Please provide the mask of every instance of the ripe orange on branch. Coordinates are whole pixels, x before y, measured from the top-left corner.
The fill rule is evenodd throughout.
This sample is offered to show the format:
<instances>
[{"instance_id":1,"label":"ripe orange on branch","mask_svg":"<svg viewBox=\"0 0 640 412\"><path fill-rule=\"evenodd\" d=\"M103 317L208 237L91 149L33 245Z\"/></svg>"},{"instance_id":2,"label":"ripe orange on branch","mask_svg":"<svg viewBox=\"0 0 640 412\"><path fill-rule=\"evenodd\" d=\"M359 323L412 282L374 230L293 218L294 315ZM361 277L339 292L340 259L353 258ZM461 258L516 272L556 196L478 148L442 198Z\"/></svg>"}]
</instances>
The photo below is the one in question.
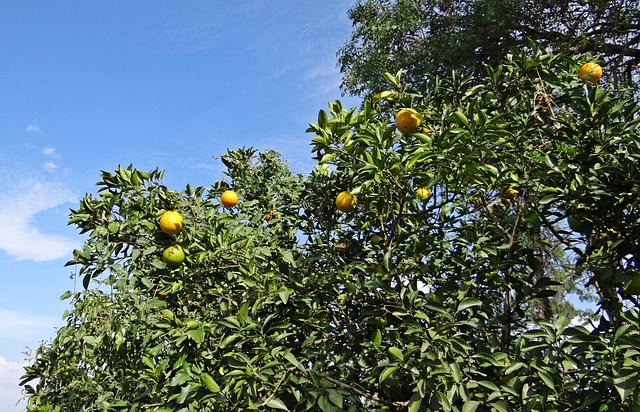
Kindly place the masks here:
<instances>
[{"instance_id":1,"label":"ripe orange on branch","mask_svg":"<svg viewBox=\"0 0 640 412\"><path fill-rule=\"evenodd\" d=\"M395 119L396 126L402 133L407 134L414 132L417 129L421 122L421 115L415 110L406 108L402 109L396 114Z\"/></svg>"},{"instance_id":2,"label":"ripe orange on branch","mask_svg":"<svg viewBox=\"0 0 640 412\"><path fill-rule=\"evenodd\" d=\"M431 190L427 187L426 186L422 186L416 190L416 193L420 200L424 200L430 197L432 194Z\"/></svg>"},{"instance_id":3,"label":"ripe orange on branch","mask_svg":"<svg viewBox=\"0 0 640 412\"><path fill-rule=\"evenodd\" d=\"M343 191L338 194L335 202L337 208L343 212L347 213L353 211L355 208L356 202L356 198L348 191Z\"/></svg>"},{"instance_id":4,"label":"ripe orange on branch","mask_svg":"<svg viewBox=\"0 0 640 412\"><path fill-rule=\"evenodd\" d=\"M170 235L174 235L178 233L182 230L183 226L183 220L181 215L177 212L173 210L169 210L164 213L161 217L159 223L161 230L165 233Z\"/></svg>"},{"instance_id":5,"label":"ripe orange on branch","mask_svg":"<svg viewBox=\"0 0 640 412\"><path fill-rule=\"evenodd\" d=\"M579 70L578 76L581 80L592 83L596 83L601 77L603 73L601 66L593 62L589 62L582 65Z\"/></svg>"},{"instance_id":6,"label":"ripe orange on branch","mask_svg":"<svg viewBox=\"0 0 640 412\"><path fill-rule=\"evenodd\" d=\"M508 199L513 199L517 197L519 193L519 191L518 190L511 187L508 188L503 190L502 193L501 192L503 198Z\"/></svg>"},{"instance_id":7,"label":"ripe orange on branch","mask_svg":"<svg viewBox=\"0 0 640 412\"><path fill-rule=\"evenodd\" d=\"M227 190L222 193L221 198L221 202L224 207L231 208L235 206L238 202L239 198L236 192L235 192L231 190Z\"/></svg>"}]
</instances>

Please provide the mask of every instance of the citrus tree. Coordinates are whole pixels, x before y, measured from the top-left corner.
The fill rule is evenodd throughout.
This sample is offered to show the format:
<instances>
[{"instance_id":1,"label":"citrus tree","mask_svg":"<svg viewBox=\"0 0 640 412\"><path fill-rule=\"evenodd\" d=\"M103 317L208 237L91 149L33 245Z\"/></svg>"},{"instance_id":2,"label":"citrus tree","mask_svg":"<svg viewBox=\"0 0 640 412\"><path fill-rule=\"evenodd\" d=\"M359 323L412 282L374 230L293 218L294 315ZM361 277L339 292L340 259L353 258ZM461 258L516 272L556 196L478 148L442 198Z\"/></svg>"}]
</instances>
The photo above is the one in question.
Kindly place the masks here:
<instances>
[{"instance_id":1,"label":"citrus tree","mask_svg":"<svg viewBox=\"0 0 640 412\"><path fill-rule=\"evenodd\" d=\"M639 107L632 94L612 87L580 72L581 61L540 52L509 54L501 66L488 67L485 79L472 79L456 74L428 79L416 90L403 85L402 74L385 74L389 86L358 108L345 108L336 100L309 126L316 166L308 176L293 175L276 153L242 149L231 151L221 158L227 169L226 178L210 187L171 191L162 184L160 171L143 172L130 167L102 174L97 194L85 196L69 221L89 236L82 250L76 250L72 261L86 290L64 294L73 304L54 340L38 349L23 378L29 410L120 411L296 410L483 411L622 410L640 407L638 376L640 369L638 184L640 148ZM562 315L559 296L571 284L584 283L597 297L597 314L583 324Z\"/></svg>"},{"instance_id":2,"label":"citrus tree","mask_svg":"<svg viewBox=\"0 0 640 412\"><path fill-rule=\"evenodd\" d=\"M576 54L592 53L598 55L601 63L606 66L608 77L622 83L639 85L637 79L640 56L640 4L635 0L446 0L357 0L347 13L352 23L352 33L338 53L338 63L343 74L342 89L350 93L366 96L373 94L384 84L379 71L395 72L400 69L406 70L405 81L418 86L426 73L445 75L453 69L461 69L477 77L484 77L484 64L497 65L511 48L529 48L529 38L537 45L558 52Z\"/></svg>"}]
</instances>

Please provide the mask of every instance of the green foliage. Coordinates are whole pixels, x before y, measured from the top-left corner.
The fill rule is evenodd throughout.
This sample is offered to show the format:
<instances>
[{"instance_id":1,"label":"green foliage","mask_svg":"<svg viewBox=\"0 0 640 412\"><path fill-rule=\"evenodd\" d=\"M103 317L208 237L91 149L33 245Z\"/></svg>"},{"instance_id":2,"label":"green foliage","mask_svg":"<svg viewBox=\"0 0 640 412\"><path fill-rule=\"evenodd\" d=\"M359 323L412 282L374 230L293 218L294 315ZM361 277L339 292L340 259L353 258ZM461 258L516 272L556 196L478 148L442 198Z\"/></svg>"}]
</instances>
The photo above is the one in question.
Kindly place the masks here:
<instances>
[{"instance_id":1,"label":"green foliage","mask_svg":"<svg viewBox=\"0 0 640 412\"><path fill-rule=\"evenodd\" d=\"M361 96L371 95L384 87L384 80L380 74L385 71L394 73L401 69L405 69L410 84L419 85L425 76L446 75L453 70L461 70L477 79L484 77L484 64L498 65L511 48L530 49L529 38L540 48L548 48L565 53L590 53L606 68L607 76L621 83L636 84L640 57L640 37L639 32L640 6L636 0L579 1L563 0L476 0L472 1L438 0L360 0L350 9L349 16L353 23L353 32L338 54L340 67L343 74L342 90Z\"/></svg>"},{"instance_id":2,"label":"green foliage","mask_svg":"<svg viewBox=\"0 0 640 412\"><path fill-rule=\"evenodd\" d=\"M89 237L69 264L76 266L87 290L70 294L72 307L54 341L39 348L21 383L30 395L28 410L114 411L305 410L315 411L402 410L489 411L625 410L639 401L640 329L638 298L622 291L639 264L638 184L640 148L639 107L631 95L608 86L585 84L577 79L578 60L538 52L511 54L479 83L459 74L427 79L418 89L408 88L399 73L386 75L390 88L357 108L346 109L336 100L309 126L317 167L307 176L293 175L276 153L239 148L222 157L228 177L207 189L187 187L180 193L166 189L157 170L147 173L129 167L102 174L97 195L86 195L69 220ZM598 297L598 315L583 326L558 312L566 303L557 293L566 290L565 284L587 282ZM415 108L424 120L416 133L402 134L392 120L400 108ZM156 220L168 208L182 213L185 229L172 237L160 231ZM176 242L185 249L186 259L178 268L168 268L161 259L163 248ZM358 197L356 209L346 214L335 209L335 196L345 189ZM224 209L217 198L228 187L239 193L240 203L232 209ZM590 229L575 233L566 225L568 215L590 221ZM423 200L415 192L427 186L433 195Z\"/></svg>"}]
</instances>

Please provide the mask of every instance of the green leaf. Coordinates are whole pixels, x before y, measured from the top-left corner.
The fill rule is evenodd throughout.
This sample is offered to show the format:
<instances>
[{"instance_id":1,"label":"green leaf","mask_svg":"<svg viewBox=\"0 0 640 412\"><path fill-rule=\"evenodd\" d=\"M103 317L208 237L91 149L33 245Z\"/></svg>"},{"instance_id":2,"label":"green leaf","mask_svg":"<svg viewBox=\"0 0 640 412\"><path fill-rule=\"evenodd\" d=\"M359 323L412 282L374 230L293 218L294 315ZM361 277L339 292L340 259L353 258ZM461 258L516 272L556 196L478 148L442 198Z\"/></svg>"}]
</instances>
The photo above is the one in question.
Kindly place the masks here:
<instances>
[{"instance_id":1,"label":"green leaf","mask_svg":"<svg viewBox=\"0 0 640 412\"><path fill-rule=\"evenodd\" d=\"M394 358L395 358L400 361L403 361L404 357L402 350L396 347L391 347L388 349L388 353Z\"/></svg>"},{"instance_id":2,"label":"green leaf","mask_svg":"<svg viewBox=\"0 0 640 412\"><path fill-rule=\"evenodd\" d=\"M212 377L212 376L207 373L202 373L201 375L201 379L203 384L210 392L215 393L220 392L220 388L219 386Z\"/></svg>"},{"instance_id":3,"label":"green leaf","mask_svg":"<svg viewBox=\"0 0 640 412\"><path fill-rule=\"evenodd\" d=\"M537 371L538 376L540 377L547 387L548 386L551 390L555 389L555 384L553 378L547 372L541 371Z\"/></svg>"},{"instance_id":4,"label":"green leaf","mask_svg":"<svg viewBox=\"0 0 640 412\"><path fill-rule=\"evenodd\" d=\"M637 367L629 368L631 367L625 367L620 370L614 378L613 382L618 393L623 401L633 394L634 390L638 387L639 373Z\"/></svg>"},{"instance_id":5,"label":"green leaf","mask_svg":"<svg viewBox=\"0 0 640 412\"><path fill-rule=\"evenodd\" d=\"M521 368L527 365L521 362L515 362L505 369L505 375L510 375Z\"/></svg>"},{"instance_id":6,"label":"green leaf","mask_svg":"<svg viewBox=\"0 0 640 412\"><path fill-rule=\"evenodd\" d=\"M509 412L509 408L507 402L504 400L498 400L496 401L491 403L491 406L499 412Z\"/></svg>"},{"instance_id":7,"label":"green leaf","mask_svg":"<svg viewBox=\"0 0 640 412\"><path fill-rule=\"evenodd\" d=\"M496 386L493 382L486 380L482 380L484 381L478 381L478 384L484 387L493 391L499 391L499 389L497 385Z\"/></svg>"},{"instance_id":8,"label":"green leaf","mask_svg":"<svg viewBox=\"0 0 640 412\"><path fill-rule=\"evenodd\" d=\"M456 110L454 113L455 118L451 118L459 125L463 125L469 130L470 126L468 119L464 113L460 110Z\"/></svg>"},{"instance_id":9,"label":"green leaf","mask_svg":"<svg viewBox=\"0 0 640 412\"><path fill-rule=\"evenodd\" d=\"M387 72L383 73L383 74L386 79L395 85L399 85L399 83L398 79L391 74Z\"/></svg>"},{"instance_id":10,"label":"green leaf","mask_svg":"<svg viewBox=\"0 0 640 412\"><path fill-rule=\"evenodd\" d=\"M408 409L408 412L418 412L420 409L421 404L422 400L422 396L418 393L417 392L412 395L412 396L409 401Z\"/></svg>"},{"instance_id":11,"label":"green leaf","mask_svg":"<svg viewBox=\"0 0 640 412\"><path fill-rule=\"evenodd\" d=\"M556 170L558 169L558 162L556 157L555 159L555 156L549 154L545 154L545 164L550 168Z\"/></svg>"},{"instance_id":12,"label":"green leaf","mask_svg":"<svg viewBox=\"0 0 640 412\"><path fill-rule=\"evenodd\" d=\"M286 287L282 287L279 291L278 294L281 300L284 304L287 304L290 294L291 291L287 288Z\"/></svg>"},{"instance_id":13,"label":"green leaf","mask_svg":"<svg viewBox=\"0 0 640 412\"><path fill-rule=\"evenodd\" d=\"M458 304L457 312L460 312L469 308L476 306L481 306L483 302L479 299L471 298L466 298L461 301L459 305Z\"/></svg>"},{"instance_id":14,"label":"green leaf","mask_svg":"<svg viewBox=\"0 0 640 412\"><path fill-rule=\"evenodd\" d=\"M554 195L548 195L540 199L538 203L541 205L545 205L553 202L557 200L558 198L558 196Z\"/></svg>"},{"instance_id":15,"label":"green leaf","mask_svg":"<svg viewBox=\"0 0 640 412\"><path fill-rule=\"evenodd\" d=\"M108 228L109 232L112 234L116 234L118 231L120 227L120 223L116 221L109 223Z\"/></svg>"},{"instance_id":16,"label":"green leaf","mask_svg":"<svg viewBox=\"0 0 640 412\"><path fill-rule=\"evenodd\" d=\"M462 379L462 373L460 368L458 364L456 363L450 363L449 366L451 370L453 378L456 383L460 383Z\"/></svg>"},{"instance_id":17,"label":"green leaf","mask_svg":"<svg viewBox=\"0 0 640 412\"><path fill-rule=\"evenodd\" d=\"M384 382L389 376L395 372L398 368L394 366L387 366L380 375L378 380L380 384L381 383Z\"/></svg>"},{"instance_id":18,"label":"green leaf","mask_svg":"<svg viewBox=\"0 0 640 412\"><path fill-rule=\"evenodd\" d=\"M269 408L284 410L288 411L289 410L283 401L278 398L273 398L269 399L266 403L266 406L271 407Z\"/></svg>"},{"instance_id":19,"label":"green leaf","mask_svg":"<svg viewBox=\"0 0 640 412\"><path fill-rule=\"evenodd\" d=\"M343 396L336 390L329 389L327 392L328 392L328 397L331 402L335 405L340 408L343 408Z\"/></svg>"},{"instance_id":20,"label":"green leaf","mask_svg":"<svg viewBox=\"0 0 640 412\"><path fill-rule=\"evenodd\" d=\"M244 303L240 308L238 312L237 318L241 324L245 324L247 320L249 308L247 303Z\"/></svg>"},{"instance_id":21,"label":"green leaf","mask_svg":"<svg viewBox=\"0 0 640 412\"><path fill-rule=\"evenodd\" d=\"M373 104L377 103L380 100L386 99L390 97L395 96L398 92L386 90L381 92L374 95L373 94L372 100Z\"/></svg>"},{"instance_id":22,"label":"green leaf","mask_svg":"<svg viewBox=\"0 0 640 412\"><path fill-rule=\"evenodd\" d=\"M477 409L481 404L481 402L477 401L473 401L469 400L464 403L462 408L462 412L475 412Z\"/></svg>"},{"instance_id":23,"label":"green leaf","mask_svg":"<svg viewBox=\"0 0 640 412\"><path fill-rule=\"evenodd\" d=\"M327 113L323 110L321 109L318 114L318 126L323 129L325 128L328 122L328 117Z\"/></svg>"},{"instance_id":24,"label":"green leaf","mask_svg":"<svg viewBox=\"0 0 640 412\"><path fill-rule=\"evenodd\" d=\"M372 341L373 348L374 347L378 351L382 340L382 335L380 330L378 329L377 329L374 334Z\"/></svg>"},{"instance_id":25,"label":"green leaf","mask_svg":"<svg viewBox=\"0 0 640 412\"><path fill-rule=\"evenodd\" d=\"M205 333L203 328L197 328L199 329L195 329L187 331L187 336L199 345L203 343L204 339Z\"/></svg>"},{"instance_id":26,"label":"green leaf","mask_svg":"<svg viewBox=\"0 0 640 412\"><path fill-rule=\"evenodd\" d=\"M302 371L303 371L307 370L305 368L296 358L291 352L289 352L284 355L284 358L297 368Z\"/></svg>"}]
</instances>

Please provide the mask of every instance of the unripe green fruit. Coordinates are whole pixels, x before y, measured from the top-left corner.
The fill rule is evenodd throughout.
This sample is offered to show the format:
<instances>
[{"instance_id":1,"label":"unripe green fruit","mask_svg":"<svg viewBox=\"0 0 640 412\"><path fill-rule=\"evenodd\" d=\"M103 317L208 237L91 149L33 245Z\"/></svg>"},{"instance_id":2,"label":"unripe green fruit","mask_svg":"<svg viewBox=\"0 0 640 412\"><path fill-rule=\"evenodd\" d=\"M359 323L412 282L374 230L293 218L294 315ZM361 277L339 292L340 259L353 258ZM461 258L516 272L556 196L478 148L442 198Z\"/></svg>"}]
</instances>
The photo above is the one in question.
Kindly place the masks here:
<instances>
[{"instance_id":1,"label":"unripe green fruit","mask_svg":"<svg viewBox=\"0 0 640 412\"><path fill-rule=\"evenodd\" d=\"M176 268L185 260L185 255L183 250L181 246L177 245L173 245L166 248L163 253L163 260L168 267L172 268Z\"/></svg>"}]
</instances>

